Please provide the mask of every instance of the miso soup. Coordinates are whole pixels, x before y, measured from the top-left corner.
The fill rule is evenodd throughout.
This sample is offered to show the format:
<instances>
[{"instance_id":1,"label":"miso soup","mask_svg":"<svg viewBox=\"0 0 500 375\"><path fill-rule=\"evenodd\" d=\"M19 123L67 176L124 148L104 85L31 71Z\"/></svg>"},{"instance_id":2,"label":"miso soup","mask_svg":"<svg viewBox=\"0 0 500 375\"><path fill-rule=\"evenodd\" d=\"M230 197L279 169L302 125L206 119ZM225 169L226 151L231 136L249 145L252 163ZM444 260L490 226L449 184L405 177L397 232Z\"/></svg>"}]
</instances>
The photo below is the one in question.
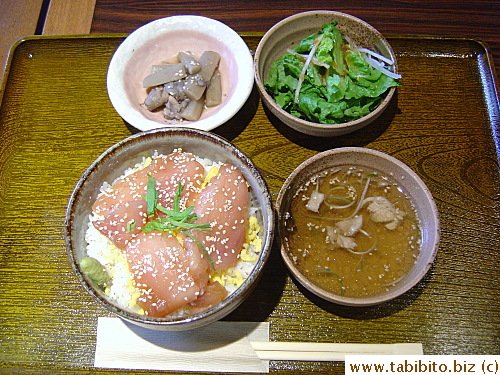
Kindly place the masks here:
<instances>
[{"instance_id":1,"label":"miso soup","mask_svg":"<svg viewBox=\"0 0 500 375\"><path fill-rule=\"evenodd\" d=\"M413 204L393 179L378 172L355 166L345 166L326 170L314 176L297 190L292 200L285 224L285 244L290 257L297 267L310 281L326 291L346 297L360 297L369 296L384 292L404 279L417 260L421 243L421 228Z\"/></svg>"}]
</instances>

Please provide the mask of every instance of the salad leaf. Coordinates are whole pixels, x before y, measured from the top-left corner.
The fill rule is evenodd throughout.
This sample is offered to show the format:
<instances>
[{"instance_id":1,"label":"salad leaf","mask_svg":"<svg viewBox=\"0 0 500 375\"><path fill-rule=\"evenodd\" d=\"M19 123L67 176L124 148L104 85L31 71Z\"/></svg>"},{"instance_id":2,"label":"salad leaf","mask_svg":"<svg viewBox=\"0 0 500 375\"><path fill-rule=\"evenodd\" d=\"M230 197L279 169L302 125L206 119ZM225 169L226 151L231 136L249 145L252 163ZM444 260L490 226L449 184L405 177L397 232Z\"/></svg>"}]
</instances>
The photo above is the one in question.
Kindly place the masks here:
<instances>
[{"instance_id":1,"label":"salad leaf","mask_svg":"<svg viewBox=\"0 0 500 375\"><path fill-rule=\"evenodd\" d=\"M305 38L292 50L287 51L272 63L268 77L265 83L266 89L280 107L294 116L315 122L326 124L334 124L352 121L365 116L375 109L382 100L383 95L389 88L402 85L398 80L387 75L367 62L362 52L355 47L347 43L336 26L336 22L323 25L320 31ZM298 96L294 96L297 90ZM306 62L310 63L304 67Z\"/></svg>"}]
</instances>

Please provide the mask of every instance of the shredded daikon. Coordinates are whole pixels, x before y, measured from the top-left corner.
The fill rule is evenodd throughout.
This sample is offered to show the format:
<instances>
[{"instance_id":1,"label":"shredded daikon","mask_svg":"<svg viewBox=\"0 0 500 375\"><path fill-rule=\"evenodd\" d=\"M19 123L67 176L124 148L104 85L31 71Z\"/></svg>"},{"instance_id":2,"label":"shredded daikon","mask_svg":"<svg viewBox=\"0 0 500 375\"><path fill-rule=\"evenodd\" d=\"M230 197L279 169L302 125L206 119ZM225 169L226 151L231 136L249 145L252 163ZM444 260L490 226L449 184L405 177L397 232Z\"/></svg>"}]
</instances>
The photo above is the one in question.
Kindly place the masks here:
<instances>
[{"instance_id":1,"label":"shredded daikon","mask_svg":"<svg viewBox=\"0 0 500 375\"><path fill-rule=\"evenodd\" d=\"M358 48L359 51L366 54L376 58L384 62L389 65L394 65L394 61L378 53L366 48Z\"/></svg>"},{"instance_id":2,"label":"shredded daikon","mask_svg":"<svg viewBox=\"0 0 500 375\"><path fill-rule=\"evenodd\" d=\"M383 64L369 56L365 56L365 59L367 62L369 64L374 68L380 71L384 74L394 79L398 79L402 77L399 73L395 73L387 69Z\"/></svg>"},{"instance_id":3,"label":"shredded daikon","mask_svg":"<svg viewBox=\"0 0 500 375\"><path fill-rule=\"evenodd\" d=\"M305 74L309 65L311 62L312 58L313 58L317 48L323 38L323 35L321 35L318 37L313 41L313 45L305 62L301 72L299 76L297 87L295 91L295 95L294 100L295 103L298 103L299 100L300 90L305 77Z\"/></svg>"},{"instance_id":4,"label":"shredded daikon","mask_svg":"<svg viewBox=\"0 0 500 375\"><path fill-rule=\"evenodd\" d=\"M317 59L318 58L313 57L311 61L312 64L323 67L326 69L330 69L330 65L322 62ZM287 51L288 53L304 58L304 60L307 59L308 55L301 54L296 52L292 49L288 48Z\"/></svg>"},{"instance_id":5,"label":"shredded daikon","mask_svg":"<svg viewBox=\"0 0 500 375\"><path fill-rule=\"evenodd\" d=\"M402 77L400 74L391 71L385 67L383 63L390 65L395 65L393 60L367 48L359 47L346 35L344 37L349 44L350 44L353 49L355 49L361 53L369 65L370 65L374 68L380 71L384 74L394 79L398 79ZM379 62L381 61L384 63Z\"/></svg>"}]
</instances>

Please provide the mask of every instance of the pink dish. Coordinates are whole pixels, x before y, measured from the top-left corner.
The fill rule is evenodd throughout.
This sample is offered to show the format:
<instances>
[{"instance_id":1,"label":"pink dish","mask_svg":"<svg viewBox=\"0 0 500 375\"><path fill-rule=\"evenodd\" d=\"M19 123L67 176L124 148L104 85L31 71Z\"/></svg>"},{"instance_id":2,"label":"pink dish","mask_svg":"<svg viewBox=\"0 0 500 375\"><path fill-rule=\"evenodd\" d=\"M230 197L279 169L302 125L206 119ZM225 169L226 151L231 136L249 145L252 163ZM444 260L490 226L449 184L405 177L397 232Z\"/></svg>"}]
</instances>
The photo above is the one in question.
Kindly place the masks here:
<instances>
[{"instance_id":1,"label":"pink dish","mask_svg":"<svg viewBox=\"0 0 500 375\"><path fill-rule=\"evenodd\" d=\"M236 32L221 22L206 17L194 16L174 16L160 19L147 24L130 34L117 49L110 63L107 82L108 94L113 105L120 116L131 125L143 131L168 126L187 126L208 131L222 124L234 116L247 100L253 87L253 61L248 47ZM148 94L142 83L143 79L150 74L153 65L175 58L180 51L191 51L197 58L206 50L216 51L222 57L219 66L222 79L222 104L212 108L205 108L200 119L196 121L175 121L165 120L161 111L150 112L141 105Z\"/></svg>"}]
</instances>

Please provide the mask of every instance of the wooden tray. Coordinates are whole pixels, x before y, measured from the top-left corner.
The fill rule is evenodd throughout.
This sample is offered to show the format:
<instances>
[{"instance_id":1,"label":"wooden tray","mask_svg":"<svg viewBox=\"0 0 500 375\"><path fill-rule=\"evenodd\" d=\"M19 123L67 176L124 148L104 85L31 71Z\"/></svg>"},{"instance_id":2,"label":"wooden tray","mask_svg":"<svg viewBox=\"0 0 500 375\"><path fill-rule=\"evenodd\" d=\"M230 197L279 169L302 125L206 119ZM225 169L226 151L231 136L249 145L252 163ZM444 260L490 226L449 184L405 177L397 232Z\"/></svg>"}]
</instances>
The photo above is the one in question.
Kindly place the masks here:
<instances>
[{"instance_id":1,"label":"wooden tray","mask_svg":"<svg viewBox=\"0 0 500 375\"><path fill-rule=\"evenodd\" d=\"M388 36L397 55L403 83L389 109L373 124L354 133L336 138L316 138L295 133L262 108L256 89L235 119L213 131L230 140L250 156L262 171L275 198L284 179L302 161L322 150L345 146L364 146L391 154L413 168L429 187L436 200L442 225L441 242L436 262L423 281L402 297L382 305L368 308L348 308L324 302L297 285L289 276L281 260L277 242L262 280L250 298L226 319L238 321L270 321L272 340L377 343L422 342L425 354L499 354L499 307L500 189L498 150L500 113L496 79L487 47L473 39L412 36ZM118 116L108 100L106 89L106 66L125 34L76 37L33 37L20 41L13 47L5 75L0 113L0 318L0 369L6 372L51 373L79 373L93 370L97 317L110 315L81 288L69 265L63 239L63 220L68 197L81 173L104 150L135 131ZM343 363L278 361L270 363L273 372L344 372ZM261 34L243 34L250 48L255 49Z\"/></svg>"}]
</instances>

